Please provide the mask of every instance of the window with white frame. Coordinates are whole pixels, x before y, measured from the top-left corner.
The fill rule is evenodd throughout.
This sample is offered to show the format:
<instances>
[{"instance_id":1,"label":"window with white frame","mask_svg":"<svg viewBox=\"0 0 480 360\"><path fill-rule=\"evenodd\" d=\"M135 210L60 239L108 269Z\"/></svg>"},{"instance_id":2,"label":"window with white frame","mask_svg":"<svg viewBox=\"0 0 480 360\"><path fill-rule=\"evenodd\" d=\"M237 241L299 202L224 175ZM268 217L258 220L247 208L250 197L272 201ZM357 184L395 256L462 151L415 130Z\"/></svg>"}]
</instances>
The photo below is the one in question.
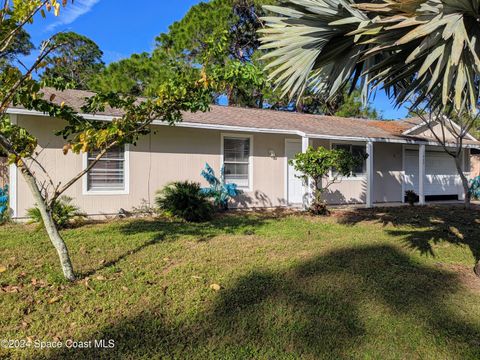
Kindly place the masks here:
<instances>
[{"instance_id":1,"label":"window with white frame","mask_svg":"<svg viewBox=\"0 0 480 360\"><path fill-rule=\"evenodd\" d=\"M365 160L366 156L366 147L363 145L341 144L334 144L333 147L335 149L341 149L346 151L350 153L355 157L360 156L364 158ZM366 160L363 161L363 162L359 164L353 169L352 174L352 175L357 176L365 175L366 173Z\"/></svg>"},{"instance_id":2,"label":"window with white frame","mask_svg":"<svg viewBox=\"0 0 480 360\"><path fill-rule=\"evenodd\" d=\"M241 188L246 188L250 187L250 177L251 145L251 141L250 137L231 137L225 136L223 139L223 151L224 173L225 183L234 183Z\"/></svg>"},{"instance_id":3,"label":"window with white frame","mask_svg":"<svg viewBox=\"0 0 480 360\"><path fill-rule=\"evenodd\" d=\"M87 177L87 191L95 192L122 191L126 190L126 155L125 146L111 148L88 172ZM94 161L98 155L99 151L93 151L87 153L87 167Z\"/></svg>"}]
</instances>

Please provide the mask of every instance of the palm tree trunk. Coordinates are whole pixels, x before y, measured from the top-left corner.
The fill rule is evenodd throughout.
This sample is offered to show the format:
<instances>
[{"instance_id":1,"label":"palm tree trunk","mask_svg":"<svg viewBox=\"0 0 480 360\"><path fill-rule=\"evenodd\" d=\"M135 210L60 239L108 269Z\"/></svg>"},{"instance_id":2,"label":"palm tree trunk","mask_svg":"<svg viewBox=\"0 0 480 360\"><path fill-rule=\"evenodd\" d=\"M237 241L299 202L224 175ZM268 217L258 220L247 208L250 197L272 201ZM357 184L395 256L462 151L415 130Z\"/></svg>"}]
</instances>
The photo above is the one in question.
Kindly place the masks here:
<instances>
[{"instance_id":1,"label":"palm tree trunk","mask_svg":"<svg viewBox=\"0 0 480 360\"><path fill-rule=\"evenodd\" d=\"M66 244L61 236L53 219L51 211L46 206L44 197L43 197L34 177L28 169L23 166L20 168L24 178L31 190L37 206L40 211L43 221L46 230L50 240L57 252L64 275L67 280L71 281L75 281L75 275Z\"/></svg>"}]
</instances>

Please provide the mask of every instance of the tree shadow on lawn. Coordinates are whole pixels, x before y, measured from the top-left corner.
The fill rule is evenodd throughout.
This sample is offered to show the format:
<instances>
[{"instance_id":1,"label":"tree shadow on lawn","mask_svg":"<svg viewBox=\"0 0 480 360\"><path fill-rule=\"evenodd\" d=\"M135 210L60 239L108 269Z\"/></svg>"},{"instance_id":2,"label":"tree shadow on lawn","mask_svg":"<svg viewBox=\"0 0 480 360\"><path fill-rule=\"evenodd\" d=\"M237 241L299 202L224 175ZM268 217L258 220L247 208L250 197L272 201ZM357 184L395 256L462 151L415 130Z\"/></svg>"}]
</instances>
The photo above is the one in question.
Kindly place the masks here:
<instances>
[{"instance_id":1,"label":"tree shadow on lawn","mask_svg":"<svg viewBox=\"0 0 480 360\"><path fill-rule=\"evenodd\" d=\"M205 313L199 310L186 320L179 321L166 316L160 307L147 308L142 312L104 326L93 333L83 335L90 339L115 339L115 349L68 350L64 349L49 354L50 358L114 358L246 358L339 358L366 357L361 345L370 349L368 353L374 357L398 357L407 348L411 353L404 356L432 357L446 352L449 358L479 358L480 354L478 342L480 327L479 323L464 320L446 300L460 290L459 280L454 273L422 266L414 262L405 254L392 246L365 246L334 251L282 271L253 271L218 292ZM435 352L440 344L444 346L439 352Z\"/></svg>"},{"instance_id":2,"label":"tree shadow on lawn","mask_svg":"<svg viewBox=\"0 0 480 360\"><path fill-rule=\"evenodd\" d=\"M255 233L255 229L271 219L279 218L286 215L286 212L278 211L270 212L240 213L226 213L215 216L213 220L201 223L189 223L159 218L145 218L129 220L125 221L120 227L121 233L127 236L142 234L151 234L144 243L110 260L103 263L99 266L79 274L79 278L85 278L93 275L101 270L115 265L130 256L140 252L146 248L165 241L174 241L183 236L193 236L200 242L209 240L221 234L238 234L251 235Z\"/></svg>"},{"instance_id":3,"label":"tree shadow on lawn","mask_svg":"<svg viewBox=\"0 0 480 360\"><path fill-rule=\"evenodd\" d=\"M373 221L378 222L386 226L390 224L395 227L404 226L411 226L412 230L404 229L389 229L385 231L391 235L403 238L407 246L412 249L417 250L424 255L435 256L433 245L445 242L457 245L467 245L477 263L480 259L480 210L476 206L469 211L460 206L423 206L421 207L406 207L363 209L359 209L342 214L338 222L351 225L364 221Z\"/></svg>"}]
</instances>

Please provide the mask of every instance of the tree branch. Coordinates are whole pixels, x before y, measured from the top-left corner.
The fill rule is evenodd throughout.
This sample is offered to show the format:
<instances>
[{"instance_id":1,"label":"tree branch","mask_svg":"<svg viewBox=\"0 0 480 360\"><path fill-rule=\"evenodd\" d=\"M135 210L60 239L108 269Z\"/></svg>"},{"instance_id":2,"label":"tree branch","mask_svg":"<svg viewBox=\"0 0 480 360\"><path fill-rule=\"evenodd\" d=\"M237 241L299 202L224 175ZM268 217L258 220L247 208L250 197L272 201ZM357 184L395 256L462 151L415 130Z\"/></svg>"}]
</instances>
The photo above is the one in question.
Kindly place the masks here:
<instances>
[{"instance_id":1,"label":"tree branch","mask_svg":"<svg viewBox=\"0 0 480 360\"><path fill-rule=\"evenodd\" d=\"M81 171L71 179L64 185L56 189L54 194L51 200L51 204L63 193L67 190L74 184L82 177L87 174L110 149L118 145L118 141L113 141L101 151L91 163L85 169ZM142 131L145 128L151 125L152 121L158 117L154 114L151 114L148 120L146 121L140 126L134 130L126 134L126 137L135 135Z\"/></svg>"},{"instance_id":2,"label":"tree branch","mask_svg":"<svg viewBox=\"0 0 480 360\"><path fill-rule=\"evenodd\" d=\"M3 96L2 102L0 105L0 113L4 113L10 104L14 95L17 91L19 87L21 87L28 78L30 78L33 72L39 65L49 54L51 52L59 46L57 45L48 48L45 47L50 43L50 40L46 42L46 44L43 51L37 58L35 62L25 74L19 79L17 81L10 89L5 96Z\"/></svg>"},{"instance_id":3,"label":"tree branch","mask_svg":"<svg viewBox=\"0 0 480 360\"><path fill-rule=\"evenodd\" d=\"M25 19L20 22L10 33L5 36L5 38L0 41L0 52L2 52L6 50L6 49L11 43L15 36L24 26L27 22L28 22L45 6L49 0L44 0L43 2L34 9L33 9L31 13L25 17ZM6 0L4 5L4 9L8 9L8 0Z\"/></svg>"}]
</instances>

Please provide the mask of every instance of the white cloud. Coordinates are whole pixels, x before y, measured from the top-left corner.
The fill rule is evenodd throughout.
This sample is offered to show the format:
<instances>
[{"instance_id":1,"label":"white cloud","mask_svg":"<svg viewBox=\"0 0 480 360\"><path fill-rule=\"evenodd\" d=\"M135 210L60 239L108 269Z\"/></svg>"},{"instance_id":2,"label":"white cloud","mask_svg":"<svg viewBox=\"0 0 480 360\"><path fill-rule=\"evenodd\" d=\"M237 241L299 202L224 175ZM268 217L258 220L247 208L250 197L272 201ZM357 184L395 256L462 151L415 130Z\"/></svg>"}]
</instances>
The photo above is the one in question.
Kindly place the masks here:
<instances>
[{"instance_id":1,"label":"white cloud","mask_svg":"<svg viewBox=\"0 0 480 360\"><path fill-rule=\"evenodd\" d=\"M59 26L66 25L73 23L76 19L85 14L91 11L94 5L101 0L76 0L72 3L68 3L67 7L61 9L60 16L56 20L56 21L48 26L47 31L51 31Z\"/></svg>"}]
</instances>

